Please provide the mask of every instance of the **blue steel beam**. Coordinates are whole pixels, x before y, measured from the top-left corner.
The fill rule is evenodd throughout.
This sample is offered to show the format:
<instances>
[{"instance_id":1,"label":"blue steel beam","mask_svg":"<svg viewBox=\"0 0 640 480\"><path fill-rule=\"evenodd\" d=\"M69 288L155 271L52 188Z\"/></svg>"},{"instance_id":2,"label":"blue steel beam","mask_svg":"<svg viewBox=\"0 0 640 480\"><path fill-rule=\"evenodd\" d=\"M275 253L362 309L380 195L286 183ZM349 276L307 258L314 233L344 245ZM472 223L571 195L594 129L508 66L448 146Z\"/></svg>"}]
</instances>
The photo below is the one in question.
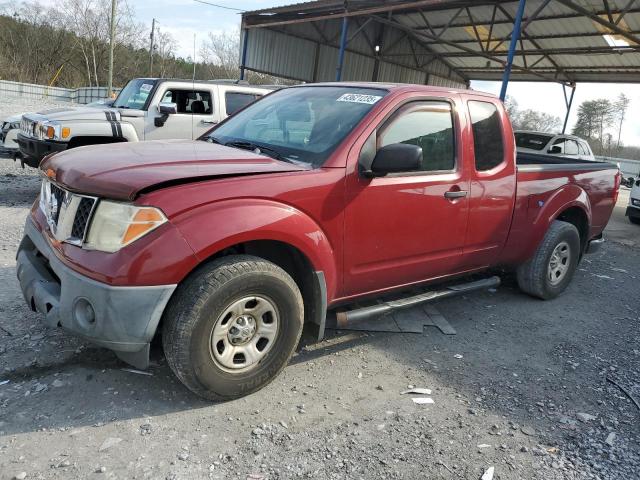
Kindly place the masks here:
<instances>
[{"instance_id":1,"label":"blue steel beam","mask_svg":"<svg viewBox=\"0 0 640 480\"><path fill-rule=\"evenodd\" d=\"M344 59L345 50L347 42L348 24L348 17L344 16L342 23L342 29L339 52L337 68L336 69L336 80L337 82L341 81L342 71Z\"/></svg>"},{"instance_id":2,"label":"blue steel beam","mask_svg":"<svg viewBox=\"0 0 640 480\"><path fill-rule=\"evenodd\" d=\"M241 59L240 68L240 80L245 80L245 73L247 53L248 43L249 29L244 29L243 43Z\"/></svg>"},{"instance_id":3,"label":"blue steel beam","mask_svg":"<svg viewBox=\"0 0 640 480\"><path fill-rule=\"evenodd\" d=\"M518 8L510 41L510 46L509 48L507 62L503 76L502 85L500 94L500 98L503 102L506 96L507 88L509 81L515 52L521 31L521 25L525 7L526 0L519 0Z\"/></svg>"}]
</instances>

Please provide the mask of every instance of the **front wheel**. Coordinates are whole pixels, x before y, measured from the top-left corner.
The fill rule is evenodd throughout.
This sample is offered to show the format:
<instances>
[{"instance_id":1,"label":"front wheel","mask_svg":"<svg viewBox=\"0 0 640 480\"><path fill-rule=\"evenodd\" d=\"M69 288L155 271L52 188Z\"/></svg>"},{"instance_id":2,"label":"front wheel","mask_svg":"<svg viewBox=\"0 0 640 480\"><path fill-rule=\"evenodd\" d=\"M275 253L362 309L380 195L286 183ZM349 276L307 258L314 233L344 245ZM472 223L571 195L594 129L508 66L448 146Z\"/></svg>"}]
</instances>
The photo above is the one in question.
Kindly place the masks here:
<instances>
[{"instance_id":1,"label":"front wheel","mask_svg":"<svg viewBox=\"0 0 640 480\"><path fill-rule=\"evenodd\" d=\"M291 277L277 265L259 258L245 255L235 255L216 260L202 268L180 286L165 312L162 336L164 350L169 366L180 380L195 393L210 400L225 400L247 395L263 387L273 380L286 365L297 345L302 331L304 316L303 302L299 289Z\"/></svg>"},{"instance_id":2,"label":"front wheel","mask_svg":"<svg viewBox=\"0 0 640 480\"><path fill-rule=\"evenodd\" d=\"M541 243L532 258L517 269L517 279L520 289L528 294L545 300L555 298L565 290L571 281L578 264L581 252L580 248L580 237L578 231L574 225L561 221L554 221L550 226Z\"/></svg>"},{"instance_id":3,"label":"front wheel","mask_svg":"<svg viewBox=\"0 0 640 480\"><path fill-rule=\"evenodd\" d=\"M639 225L640 225L640 217L635 217L629 216L629 221L634 224Z\"/></svg>"}]
</instances>

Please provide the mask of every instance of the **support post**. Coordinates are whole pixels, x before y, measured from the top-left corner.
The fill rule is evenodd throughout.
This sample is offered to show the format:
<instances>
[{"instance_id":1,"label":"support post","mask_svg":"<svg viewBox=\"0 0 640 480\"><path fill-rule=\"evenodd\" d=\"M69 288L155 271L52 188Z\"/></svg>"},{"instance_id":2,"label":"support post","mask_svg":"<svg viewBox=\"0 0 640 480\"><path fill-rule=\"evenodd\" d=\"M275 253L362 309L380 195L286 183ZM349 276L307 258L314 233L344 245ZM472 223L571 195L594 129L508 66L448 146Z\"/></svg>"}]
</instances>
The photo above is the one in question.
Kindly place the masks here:
<instances>
[{"instance_id":1,"label":"support post","mask_svg":"<svg viewBox=\"0 0 640 480\"><path fill-rule=\"evenodd\" d=\"M117 0L112 0L111 8L110 29L109 54L108 86L107 89L107 97L111 99L113 92L113 73L114 53L115 31L115 22L116 6Z\"/></svg>"},{"instance_id":2,"label":"support post","mask_svg":"<svg viewBox=\"0 0 640 480\"><path fill-rule=\"evenodd\" d=\"M562 86L565 99L565 103L567 108L565 117L562 130L562 134L565 134L566 129L570 113L575 92L576 88L576 84L571 85L571 93L569 98L567 102L566 87L564 84Z\"/></svg>"},{"instance_id":3,"label":"support post","mask_svg":"<svg viewBox=\"0 0 640 480\"><path fill-rule=\"evenodd\" d=\"M518 8L510 41L510 46L509 48L507 62L503 76L500 98L503 102L505 100L507 88L510 78L511 70L513 63L515 52L520 35L521 26L526 0L519 0Z\"/></svg>"},{"instance_id":4,"label":"support post","mask_svg":"<svg viewBox=\"0 0 640 480\"><path fill-rule=\"evenodd\" d=\"M152 27L150 35L150 47L149 68L149 76L152 77L153 65L153 58L154 42L155 22L156 22L154 17L152 20Z\"/></svg>"},{"instance_id":5,"label":"support post","mask_svg":"<svg viewBox=\"0 0 640 480\"><path fill-rule=\"evenodd\" d=\"M245 73L246 63L248 44L249 29L244 29L242 50L240 68L240 80L245 80Z\"/></svg>"},{"instance_id":6,"label":"support post","mask_svg":"<svg viewBox=\"0 0 640 480\"><path fill-rule=\"evenodd\" d=\"M336 71L336 80L337 82L341 81L342 71L344 59L345 50L347 42L348 24L348 17L343 17L342 26L342 30L340 43L340 47L338 59L338 63Z\"/></svg>"}]
</instances>

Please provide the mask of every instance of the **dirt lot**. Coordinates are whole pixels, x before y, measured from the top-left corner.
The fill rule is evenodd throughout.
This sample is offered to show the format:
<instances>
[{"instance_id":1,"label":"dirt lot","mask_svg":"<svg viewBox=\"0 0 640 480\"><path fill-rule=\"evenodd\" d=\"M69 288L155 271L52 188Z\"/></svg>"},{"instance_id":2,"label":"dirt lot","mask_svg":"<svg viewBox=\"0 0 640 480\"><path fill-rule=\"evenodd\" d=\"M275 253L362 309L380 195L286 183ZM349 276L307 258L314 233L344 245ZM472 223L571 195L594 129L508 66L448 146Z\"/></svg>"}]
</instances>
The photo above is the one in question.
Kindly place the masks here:
<instances>
[{"instance_id":1,"label":"dirt lot","mask_svg":"<svg viewBox=\"0 0 640 480\"><path fill-rule=\"evenodd\" d=\"M276 382L248 398L221 404L208 404L188 392L171 374L158 348L148 375L133 373L110 352L79 341L61 331L45 329L23 301L15 278L14 259L24 221L40 184L34 172L17 168L12 162L0 158L0 478L35 478L272 479L295 478L376 479L380 478L479 479L488 467L495 467L494 479L640 479L640 411L611 379L640 400L640 300L638 292L640 265L640 227L629 225L617 209L610 241L602 252L585 258L570 289L556 301L542 302L520 294L511 279L497 290L439 302L437 308L458 332L449 337L430 327L422 334L331 332L323 343L302 347ZM411 395L399 395L409 385L430 388L434 405L413 404Z\"/></svg>"}]
</instances>

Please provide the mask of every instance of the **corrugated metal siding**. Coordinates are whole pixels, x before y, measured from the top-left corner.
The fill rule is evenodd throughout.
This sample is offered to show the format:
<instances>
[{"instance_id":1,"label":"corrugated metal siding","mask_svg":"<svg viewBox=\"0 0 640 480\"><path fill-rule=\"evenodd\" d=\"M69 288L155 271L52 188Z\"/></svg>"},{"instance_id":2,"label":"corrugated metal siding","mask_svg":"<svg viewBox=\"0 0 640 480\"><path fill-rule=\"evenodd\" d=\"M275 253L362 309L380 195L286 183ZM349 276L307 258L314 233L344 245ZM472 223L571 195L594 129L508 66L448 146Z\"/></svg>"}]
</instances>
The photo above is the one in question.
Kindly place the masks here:
<instances>
[{"instance_id":1,"label":"corrugated metal siding","mask_svg":"<svg viewBox=\"0 0 640 480\"><path fill-rule=\"evenodd\" d=\"M269 29L252 29L249 34L248 39L246 68L252 69L284 77L307 81L312 81L315 52L315 43L304 39L296 38Z\"/></svg>"},{"instance_id":2,"label":"corrugated metal siding","mask_svg":"<svg viewBox=\"0 0 640 480\"><path fill-rule=\"evenodd\" d=\"M424 72L384 62L380 62L378 78L378 81L386 82L412 83L417 84L425 84L426 78L426 73Z\"/></svg>"}]
</instances>

